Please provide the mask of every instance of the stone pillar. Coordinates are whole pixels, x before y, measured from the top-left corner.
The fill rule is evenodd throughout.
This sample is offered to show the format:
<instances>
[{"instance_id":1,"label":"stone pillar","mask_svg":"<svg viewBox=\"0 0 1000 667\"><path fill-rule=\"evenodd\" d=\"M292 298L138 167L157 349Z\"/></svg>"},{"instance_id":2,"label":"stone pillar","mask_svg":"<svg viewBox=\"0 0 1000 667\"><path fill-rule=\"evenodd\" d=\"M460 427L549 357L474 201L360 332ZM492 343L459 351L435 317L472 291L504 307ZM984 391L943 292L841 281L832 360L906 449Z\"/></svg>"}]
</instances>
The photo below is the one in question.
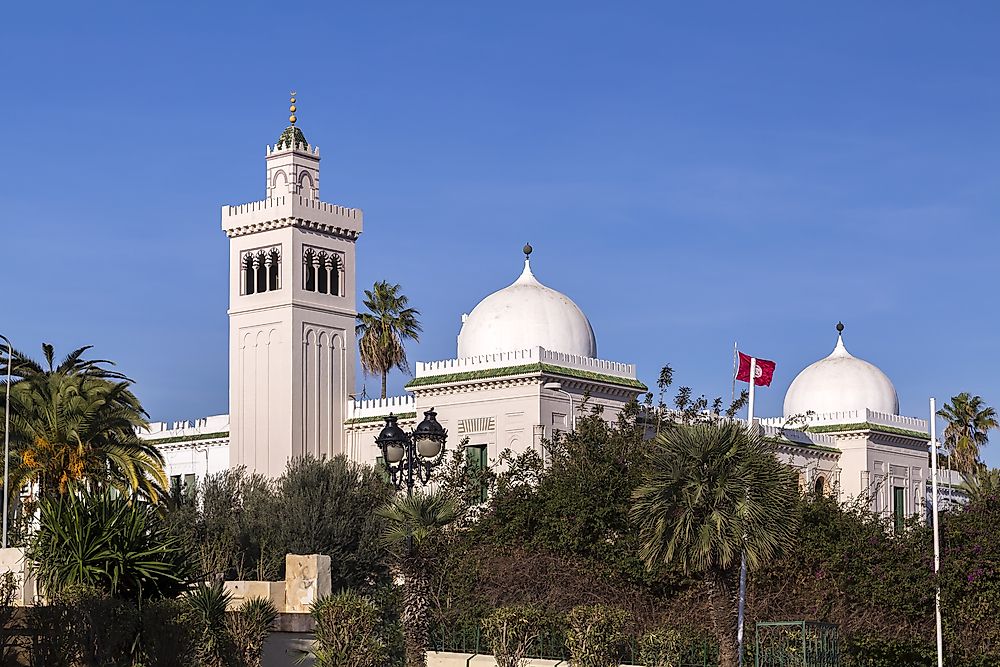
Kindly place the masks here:
<instances>
[{"instance_id":1,"label":"stone pillar","mask_svg":"<svg viewBox=\"0 0 1000 667\"><path fill-rule=\"evenodd\" d=\"M286 554L285 592L285 607L284 611L294 613L309 613L311 605L320 598L328 595L332 592L331 585L331 560L329 556L316 554L307 555Z\"/></svg>"}]
</instances>

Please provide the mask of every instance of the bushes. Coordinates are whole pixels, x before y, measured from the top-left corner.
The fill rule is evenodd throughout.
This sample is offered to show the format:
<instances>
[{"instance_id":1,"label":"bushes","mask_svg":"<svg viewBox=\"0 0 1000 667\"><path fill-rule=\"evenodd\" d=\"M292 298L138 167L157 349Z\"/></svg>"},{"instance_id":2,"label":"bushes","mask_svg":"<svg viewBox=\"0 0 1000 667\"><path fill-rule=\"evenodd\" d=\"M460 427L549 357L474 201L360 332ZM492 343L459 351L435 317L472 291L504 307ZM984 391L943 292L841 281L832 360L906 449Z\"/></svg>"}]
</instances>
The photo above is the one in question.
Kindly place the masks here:
<instances>
[{"instance_id":1,"label":"bushes","mask_svg":"<svg viewBox=\"0 0 1000 667\"><path fill-rule=\"evenodd\" d=\"M521 667L533 644L537 642L545 626L544 616L536 607L517 605L499 608L482 621L483 634L496 660L498 667Z\"/></svg>"},{"instance_id":2,"label":"bushes","mask_svg":"<svg viewBox=\"0 0 1000 667\"><path fill-rule=\"evenodd\" d=\"M85 586L101 590L112 596L135 601L178 594L186 585L192 574L192 567L186 550L179 539L168 534L155 507L139 500L131 500L106 492L81 491L56 498L43 499L40 505L40 525L27 550L26 556L44 591L51 596L73 587Z\"/></svg>"},{"instance_id":3,"label":"bushes","mask_svg":"<svg viewBox=\"0 0 1000 667\"><path fill-rule=\"evenodd\" d=\"M583 605L573 609L567 616L567 647L570 653L571 663L576 667L615 667L618 663L618 656L626 640L625 630L630 621L625 611L604 605Z\"/></svg>"},{"instance_id":4,"label":"bushes","mask_svg":"<svg viewBox=\"0 0 1000 667\"><path fill-rule=\"evenodd\" d=\"M201 584L193 591L181 598L186 611L185 618L195 636L195 664L199 667L259 667L264 643L277 616L277 611L272 602L260 598L247 600L234 612L226 612L232 597L224 590L221 581L211 585Z\"/></svg>"},{"instance_id":5,"label":"bushes","mask_svg":"<svg viewBox=\"0 0 1000 667\"><path fill-rule=\"evenodd\" d=\"M316 622L315 635L317 645L315 649L316 667L384 667L388 661L388 646L382 630L382 619L378 608L370 599L352 592L348 591L319 599L313 606L311 612Z\"/></svg>"},{"instance_id":6,"label":"bushes","mask_svg":"<svg viewBox=\"0 0 1000 667\"><path fill-rule=\"evenodd\" d=\"M671 629L661 628L645 634L640 641L639 650L639 660L646 667L679 667L685 646L683 638L679 631Z\"/></svg>"}]
</instances>

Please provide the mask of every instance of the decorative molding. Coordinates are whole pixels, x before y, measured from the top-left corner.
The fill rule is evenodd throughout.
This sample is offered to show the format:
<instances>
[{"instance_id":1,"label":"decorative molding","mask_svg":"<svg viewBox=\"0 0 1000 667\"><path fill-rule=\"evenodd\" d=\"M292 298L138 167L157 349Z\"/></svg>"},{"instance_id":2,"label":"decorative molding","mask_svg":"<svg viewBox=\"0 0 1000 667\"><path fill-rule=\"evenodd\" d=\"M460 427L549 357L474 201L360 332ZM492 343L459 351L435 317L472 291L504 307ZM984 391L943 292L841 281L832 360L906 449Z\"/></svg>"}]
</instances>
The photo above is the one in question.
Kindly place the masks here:
<instances>
[{"instance_id":1,"label":"decorative molding","mask_svg":"<svg viewBox=\"0 0 1000 667\"><path fill-rule=\"evenodd\" d=\"M869 431L907 437L915 439L928 440L928 434L910 430L868 422L860 422L862 423L810 426L808 427L807 432L826 433L844 433L854 431Z\"/></svg>"},{"instance_id":2,"label":"decorative molding","mask_svg":"<svg viewBox=\"0 0 1000 667\"><path fill-rule=\"evenodd\" d=\"M255 233L290 227L295 227L323 232L328 235L356 241L360 235L360 231L299 218L280 218L263 222L253 223L225 230L227 237L234 238Z\"/></svg>"},{"instance_id":3,"label":"decorative molding","mask_svg":"<svg viewBox=\"0 0 1000 667\"><path fill-rule=\"evenodd\" d=\"M594 372L542 363L535 363L507 367L486 369L473 371L418 377L408 382L405 388L409 389L431 385L449 384L463 382L501 378L521 375L540 374L560 375L567 377L632 389L638 393L648 391L647 385L638 380L613 376Z\"/></svg>"},{"instance_id":4,"label":"decorative molding","mask_svg":"<svg viewBox=\"0 0 1000 667\"><path fill-rule=\"evenodd\" d=\"M227 439L230 434L229 430L204 434L195 434L184 436L175 436L157 439L144 439L145 443L159 446L172 443L199 441L213 439Z\"/></svg>"}]
</instances>

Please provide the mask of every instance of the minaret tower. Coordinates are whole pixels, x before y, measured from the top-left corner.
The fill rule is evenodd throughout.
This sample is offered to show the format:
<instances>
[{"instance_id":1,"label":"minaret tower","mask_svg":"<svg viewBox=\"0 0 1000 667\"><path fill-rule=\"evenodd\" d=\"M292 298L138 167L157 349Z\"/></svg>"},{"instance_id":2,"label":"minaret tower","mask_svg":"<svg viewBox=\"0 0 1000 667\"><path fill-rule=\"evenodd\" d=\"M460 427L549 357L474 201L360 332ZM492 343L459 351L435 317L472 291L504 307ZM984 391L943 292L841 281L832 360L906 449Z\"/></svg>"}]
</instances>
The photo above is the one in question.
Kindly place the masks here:
<instances>
[{"instance_id":1,"label":"minaret tower","mask_svg":"<svg viewBox=\"0 0 1000 667\"><path fill-rule=\"evenodd\" d=\"M274 477L282 473L289 458L307 455L328 457L343 452L343 425L349 392L353 391L355 360L355 243L362 230L362 211L319 201L319 148L310 145L296 122L296 97L292 92L288 127L282 132L276 144L266 149L266 199L240 206L222 206L222 227L230 241L230 467L239 466Z\"/></svg>"}]
</instances>

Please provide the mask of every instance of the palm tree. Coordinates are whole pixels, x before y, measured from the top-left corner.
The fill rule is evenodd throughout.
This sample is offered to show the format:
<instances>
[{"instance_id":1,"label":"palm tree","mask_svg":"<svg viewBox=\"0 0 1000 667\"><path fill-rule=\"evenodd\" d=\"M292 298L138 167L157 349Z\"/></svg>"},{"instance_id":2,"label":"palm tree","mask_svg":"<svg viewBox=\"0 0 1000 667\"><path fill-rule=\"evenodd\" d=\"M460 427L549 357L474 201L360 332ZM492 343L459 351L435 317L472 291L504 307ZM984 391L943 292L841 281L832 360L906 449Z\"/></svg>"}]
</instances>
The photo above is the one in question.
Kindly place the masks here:
<instances>
[{"instance_id":1,"label":"palm tree","mask_svg":"<svg viewBox=\"0 0 1000 667\"><path fill-rule=\"evenodd\" d=\"M122 374L104 367L108 362L83 360L82 355L88 348L77 349L56 367L52 346L43 345L47 368L20 353L15 353L11 371L20 378L11 386L11 487L7 491L13 495L26 485L36 485L43 496L64 495L77 486L88 488L110 487L131 496L137 495L156 501L167 485L162 456L157 449L141 440L136 431L147 427L146 413L130 389L130 381Z\"/></svg>"},{"instance_id":2,"label":"palm tree","mask_svg":"<svg viewBox=\"0 0 1000 667\"><path fill-rule=\"evenodd\" d=\"M394 368L407 373L409 369L403 341L408 340L418 341L422 328L417 318L419 311L407 307L408 297L400 293L400 284L391 285L383 280L374 283L373 290L365 290L364 306L370 311L358 314L356 327L362 368L366 374L381 375L381 398L386 398L388 372Z\"/></svg>"},{"instance_id":3,"label":"palm tree","mask_svg":"<svg viewBox=\"0 0 1000 667\"><path fill-rule=\"evenodd\" d=\"M404 629L407 667L426 667L426 653L429 647L429 604L431 593L429 572L430 562L429 543L442 532L444 528L457 518L457 507L454 500L440 492L407 496L399 496L376 512L385 522L381 541L394 557L396 574L402 577L404 587L403 598L402 625Z\"/></svg>"},{"instance_id":4,"label":"palm tree","mask_svg":"<svg viewBox=\"0 0 1000 667\"><path fill-rule=\"evenodd\" d=\"M957 470L963 475L968 476L976 472L981 449L988 441L988 430L1000 427L995 410L985 404L980 396L973 396L966 392L962 392L941 408L937 414L948 422L944 432L944 446L955 461Z\"/></svg>"},{"instance_id":5,"label":"palm tree","mask_svg":"<svg viewBox=\"0 0 1000 667\"><path fill-rule=\"evenodd\" d=\"M971 502L995 501L1000 499L1000 469L989 469L984 465L980 465L978 470L970 475L963 475L963 480L959 489L966 494Z\"/></svg>"},{"instance_id":6,"label":"palm tree","mask_svg":"<svg viewBox=\"0 0 1000 667\"><path fill-rule=\"evenodd\" d=\"M719 644L721 667L736 666L735 582L743 551L750 570L760 568L793 542L798 519L794 510L799 493L793 472L777 460L757 430L749 433L745 425L733 421L681 427L659 434L648 457L644 478L634 493L630 516L639 529L640 556L649 568L672 564L688 575L703 575L710 599L714 629Z\"/></svg>"}]
</instances>

